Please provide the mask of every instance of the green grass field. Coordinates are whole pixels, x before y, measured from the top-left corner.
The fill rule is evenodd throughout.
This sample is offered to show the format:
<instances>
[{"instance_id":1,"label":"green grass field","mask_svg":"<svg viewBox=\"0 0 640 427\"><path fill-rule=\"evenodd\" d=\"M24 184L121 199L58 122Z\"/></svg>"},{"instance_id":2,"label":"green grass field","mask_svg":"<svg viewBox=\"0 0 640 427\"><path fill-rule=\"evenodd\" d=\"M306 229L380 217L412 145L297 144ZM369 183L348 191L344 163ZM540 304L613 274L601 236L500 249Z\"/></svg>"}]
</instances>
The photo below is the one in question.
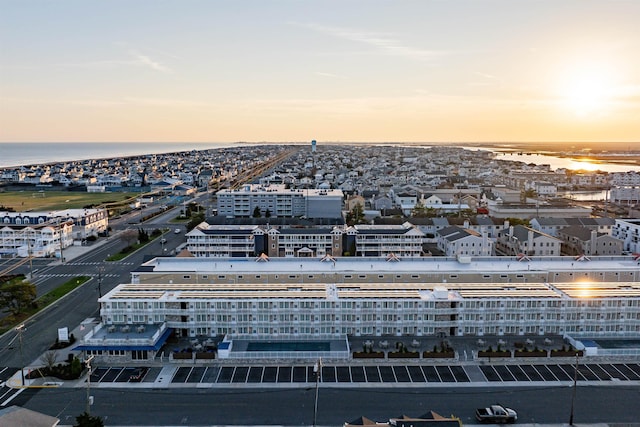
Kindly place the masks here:
<instances>
[{"instance_id":1,"label":"green grass field","mask_svg":"<svg viewBox=\"0 0 640 427\"><path fill-rule=\"evenodd\" d=\"M140 193L96 193L76 192L50 191L42 192L25 190L26 191L0 192L0 205L9 208L13 208L16 212L27 211L40 211L70 209L77 209L89 205L97 205L107 202L123 202L129 199L140 196Z\"/></svg>"}]
</instances>

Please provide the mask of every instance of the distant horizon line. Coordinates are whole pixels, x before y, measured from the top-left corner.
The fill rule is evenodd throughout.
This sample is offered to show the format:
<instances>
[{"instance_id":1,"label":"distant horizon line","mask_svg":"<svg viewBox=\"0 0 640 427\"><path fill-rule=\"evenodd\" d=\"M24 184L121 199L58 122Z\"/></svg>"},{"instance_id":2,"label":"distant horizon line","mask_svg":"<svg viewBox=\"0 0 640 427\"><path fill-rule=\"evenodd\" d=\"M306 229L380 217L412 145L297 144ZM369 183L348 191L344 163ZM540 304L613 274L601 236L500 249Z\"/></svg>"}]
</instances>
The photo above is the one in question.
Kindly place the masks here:
<instances>
[{"instance_id":1,"label":"distant horizon line","mask_svg":"<svg viewBox=\"0 0 640 427\"><path fill-rule=\"evenodd\" d=\"M319 143L328 144L435 144L545 144L552 143L575 144L597 144L605 142L619 144L629 144L640 143L640 140L636 141L588 140L557 140L523 141L514 140L506 141L403 141L399 140L395 141L361 141L315 140ZM137 141L133 140L103 141L96 140L92 141L0 141L0 144L77 144L89 143L93 144L106 143L126 143L149 144L308 144L313 140L309 139L304 141Z\"/></svg>"}]
</instances>

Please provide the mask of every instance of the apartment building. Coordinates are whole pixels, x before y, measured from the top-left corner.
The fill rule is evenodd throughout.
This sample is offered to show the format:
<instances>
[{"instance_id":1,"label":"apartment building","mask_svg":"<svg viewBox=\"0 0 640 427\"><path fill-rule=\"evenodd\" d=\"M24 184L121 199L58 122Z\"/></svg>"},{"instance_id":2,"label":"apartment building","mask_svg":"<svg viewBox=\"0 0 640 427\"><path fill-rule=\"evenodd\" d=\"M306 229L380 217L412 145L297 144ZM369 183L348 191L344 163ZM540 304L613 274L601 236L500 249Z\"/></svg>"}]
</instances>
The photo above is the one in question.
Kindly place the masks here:
<instances>
[{"instance_id":1,"label":"apartment building","mask_svg":"<svg viewBox=\"0 0 640 427\"><path fill-rule=\"evenodd\" d=\"M343 194L341 190L335 189L291 189L282 184L261 185L255 184L249 184L237 189L225 189L217 192L217 207L219 215L234 217L250 217L255 215L257 207L262 217L296 217L319 218L338 218L342 217Z\"/></svg>"},{"instance_id":2,"label":"apartment building","mask_svg":"<svg viewBox=\"0 0 640 427\"><path fill-rule=\"evenodd\" d=\"M601 234L594 230L589 230L588 228L576 226L570 226L559 231L558 236L563 242L562 249L564 254L577 255L586 255L590 256L595 255L622 255L623 241L606 234Z\"/></svg>"},{"instance_id":3,"label":"apartment building","mask_svg":"<svg viewBox=\"0 0 640 427\"><path fill-rule=\"evenodd\" d=\"M612 236L617 238L623 241L623 250L632 253L640 253L640 219L616 219L614 228L613 226Z\"/></svg>"},{"instance_id":4,"label":"apartment building","mask_svg":"<svg viewBox=\"0 0 640 427\"><path fill-rule=\"evenodd\" d=\"M270 257L321 257L326 255L339 256L376 256L383 257L391 254L402 257L418 257L423 255L422 248L424 233L410 223L399 225L357 225L350 227L339 226L329 227L281 227L275 228L268 225L214 225L203 222L187 234L187 248L191 254L197 257L252 257L264 254Z\"/></svg>"},{"instance_id":5,"label":"apartment building","mask_svg":"<svg viewBox=\"0 0 640 427\"><path fill-rule=\"evenodd\" d=\"M570 226L577 226L596 231L601 234L612 235L612 231L616 223L616 220L612 218L594 218L590 217L572 218L550 217L538 217L530 220L531 229L532 228L538 231L552 236L557 237L559 231Z\"/></svg>"},{"instance_id":6,"label":"apartment building","mask_svg":"<svg viewBox=\"0 0 640 427\"><path fill-rule=\"evenodd\" d=\"M185 336L228 336L261 339L280 337L306 338L349 335L364 336L400 335L453 336L570 334L596 336L615 336L640 333L640 274L637 263L628 257L576 261L573 257L547 257L543 260L526 260L474 258L464 263L451 258L400 260L373 258L327 258L323 261L298 259L220 260L214 263L205 259L183 258L155 258L132 272L132 283L120 285L99 299L102 324L115 327L165 324Z\"/></svg>"},{"instance_id":7,"label":"apartment building","mask_svg":"<svg viewBox=\"0 0 640 427\"><path fill-rule=\"evenodd\" d=\"M0 212L0 253L23 257L29 256L44 257L59 255L60 250L72 245L74 241L81 241L90 236L96 236L107 231L108 225L108 218L107 211L103 209L66 209L68 210L40 212L35 211L25 212L12 212L4 211Z\"/></svg>"},{"instance_id":8,"label":"apartment building","mask_svg":"<svg viewBox=\"0 0 640 427\"><path fill-rule=\"evenodd\" d=\"M529 256L557 256L561 255L562 240L522 225L511 226L507 229L500 232L496 242L496 249L506 255L512 255L523 254Z\"/></svg>"}]
</instances>

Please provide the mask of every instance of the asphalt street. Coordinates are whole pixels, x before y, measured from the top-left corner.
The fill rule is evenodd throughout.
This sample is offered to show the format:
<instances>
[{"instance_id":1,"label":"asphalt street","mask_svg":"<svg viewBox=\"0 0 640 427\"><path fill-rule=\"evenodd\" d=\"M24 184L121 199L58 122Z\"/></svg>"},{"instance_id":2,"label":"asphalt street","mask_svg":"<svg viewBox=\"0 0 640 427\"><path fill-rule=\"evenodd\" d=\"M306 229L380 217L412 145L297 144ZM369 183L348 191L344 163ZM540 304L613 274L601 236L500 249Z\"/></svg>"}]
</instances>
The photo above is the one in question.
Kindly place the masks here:
<instances>
[{"instance_id":1,"label":"asphalt street","mask_svg":"<svg viewBox=\"0 0 640 427\"><path fill-rule=\"evenodd\" d=\"M315 387L303 389L289 389L285 388L257 389L232 388L226 389L183 389L159 390L137 389L91 389L94 400L91 412L104 418L107 425L132 426L184 425L188 426L215 425L268 425L299 426L312 424ZM321 388L319 392L317 425L337 426L361 416L380 421L401 415L418 416L432 410L444 415L457 415L465 425L475 423L474 414L475 408L498 402L518 410L519 423L558 424L567 423L570 415L572 389L568 387L517 387L505 388L470 387L406 389L400 388ZM640 387L578 387L573 420L577 423L632 423L640 421ZM25 407L59 417L63 424L72 422L75 416L84 410L86 403L86 388L72 389L48 389L39 391L26 403Z\"/></svg>"}]
</instances>

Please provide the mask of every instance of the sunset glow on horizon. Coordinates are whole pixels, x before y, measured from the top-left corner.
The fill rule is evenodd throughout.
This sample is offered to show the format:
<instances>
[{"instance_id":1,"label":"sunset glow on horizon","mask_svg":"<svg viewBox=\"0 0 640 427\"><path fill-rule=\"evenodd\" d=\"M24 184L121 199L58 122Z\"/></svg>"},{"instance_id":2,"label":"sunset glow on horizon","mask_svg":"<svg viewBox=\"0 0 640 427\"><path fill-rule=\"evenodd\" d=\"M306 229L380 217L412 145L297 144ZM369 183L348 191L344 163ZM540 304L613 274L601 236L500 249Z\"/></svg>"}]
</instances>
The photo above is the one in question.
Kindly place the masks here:
<instances>
[{"instance_id":1,"label":"sunset glow on horizon","mask_svg":"<svg viewBox=\"0 0 640 427\"><path fill-rule=\"evenodd\" d=\"M615 141L637 143L640 137L640 2L629 0L514 1L510 0L410 1L222 1L189 0L91 1L0 0L0 142L61 141L112 141L273 142L310 140L382 142L569 141Z\"/></svg>"}]
</instances>

